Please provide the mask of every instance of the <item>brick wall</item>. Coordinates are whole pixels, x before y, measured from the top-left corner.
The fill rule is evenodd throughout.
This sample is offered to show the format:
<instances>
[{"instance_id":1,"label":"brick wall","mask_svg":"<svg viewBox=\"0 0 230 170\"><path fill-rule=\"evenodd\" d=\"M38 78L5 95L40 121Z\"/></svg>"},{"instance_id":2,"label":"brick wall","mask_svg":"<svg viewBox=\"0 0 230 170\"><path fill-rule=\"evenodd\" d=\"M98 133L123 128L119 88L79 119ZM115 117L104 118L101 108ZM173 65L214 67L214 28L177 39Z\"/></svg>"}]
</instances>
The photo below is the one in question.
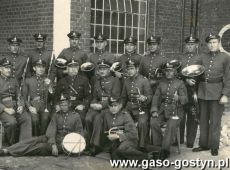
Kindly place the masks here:
<instances>
[{"instance_id":1,"label":"brick wall","mask_svg":"<svg viewBox=\"0 0 230 170\"><path fill-rule=\"evenodd\" d=\"M71 30L75 30L81 33L82 34L81 38L80 45L83 50L89 51L90 45L90 16L91 0L71 0Z\"/></svg>"},{"instance_id":2,"label":"brick wall","mask_svg":"<svg viewBox=\"0 0 230 170\"><path fill-rule=\"evenodd\" d=\"M164 52L168 55L170 56L177 55L174 53L181 53L183 49L183 42L184 38L181 37L185 37L189 35L190 27L190 15L191 9L190 4L190 0L186 0L184 1L185 5L185 11L184 8L183 1L184 0L156 0L156 21L155 26L156 34L157 36L161 36L162 40L161 47ZM149 2L149 22L148 35L153 34L154 28L154 11L155 1L153 0ZM184 10L184 14L183 15L183 10Z\"/></svg>"},{"instance_id":3,"label":"brick wall","mask_svg":"<svg viewBox=\"0 0 230 170\"><path fill-rule=\"evenodd\" d=\"M48 34L47 46L52 49L52 45L53 35L52 37L53 29L53 0L0 0L0 53L6 52L8 43L6 41L7 38L12 35L15 34L23 40L22 49L28 50L34 47L34 40L32 36L35 33L40 32Z\"/></svg>"},{"instance_id":4,"label":"brick wall","mask_svg":"<svg viewBox=\"0 0 230 170\"><path fill-rule=\"evenodd\" d=\"M222 27L223 27L228 24L230 24L230 1L228 0L200 0L200 33L201 45L201 49L202 51L206 51L206 44L204 40L205 38L209 33L210 32L216 33L218 34Z\"/></svg>"}]
</instances>

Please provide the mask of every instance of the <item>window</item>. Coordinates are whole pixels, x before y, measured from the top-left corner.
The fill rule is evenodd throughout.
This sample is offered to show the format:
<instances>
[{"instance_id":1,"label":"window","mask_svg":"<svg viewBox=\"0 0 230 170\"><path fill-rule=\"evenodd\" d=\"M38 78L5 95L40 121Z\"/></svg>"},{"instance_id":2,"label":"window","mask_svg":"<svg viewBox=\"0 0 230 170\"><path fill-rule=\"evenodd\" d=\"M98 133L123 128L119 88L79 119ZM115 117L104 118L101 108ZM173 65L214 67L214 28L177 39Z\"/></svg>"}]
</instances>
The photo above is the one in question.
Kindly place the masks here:
<instances>
[{"instance_id":1,"label":"window","mask_svg":"<svg viewBox=\"0 0 230 170\"><path fill-rule=\"evenodd\" d=\"M93 37L99 33L103 34L107 37L108 41L108 45L107 47L109 51L115 54L122 54L125 52L124 49L123 40L127 37L131 35L136 37L138 41L137 48L137 53L143 54L145 49L146 43L145 44L146 36L147 14L147 0L91 0L91 33L90 33L92 48L91 46L91 51L95 51L94 42Z\"/></svg>"}]
</instances>

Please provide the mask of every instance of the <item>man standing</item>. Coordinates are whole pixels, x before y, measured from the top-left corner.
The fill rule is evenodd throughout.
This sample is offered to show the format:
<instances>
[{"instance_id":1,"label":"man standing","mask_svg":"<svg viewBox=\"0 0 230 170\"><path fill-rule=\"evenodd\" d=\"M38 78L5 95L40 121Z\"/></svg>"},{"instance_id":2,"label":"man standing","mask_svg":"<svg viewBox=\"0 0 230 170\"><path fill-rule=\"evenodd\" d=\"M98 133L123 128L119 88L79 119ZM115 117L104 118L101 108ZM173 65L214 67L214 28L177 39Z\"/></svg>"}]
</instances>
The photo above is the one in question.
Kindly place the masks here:
<instances>
[{"instance_id":1,"label":"man standing","mask_svg":"<svg viewBox=\"0 0 230 170\"><path fill-rule=\"evenodd\" d=\"M224 104L228 102L228 98L230 95L230 60L228 55L220 51L220 38L218 35L214 35L210 34L206 39L207 45L209 52L201 55L201 64L206 68L204 74L198 87L198 95L200 107L200 141L199 143L200 147L192 149L195 152L211 149L211 155L214 156L218 155L219 143L220 137L221 119L224 109Z\"/></svg>"},{"instance_id":2,"label":"man standing","mask_svg":"<svg viewBox=\"0 0 230 170\"><path fill-rule=\"evenodd\" d=\"M186 125L186 144L188 148L193 148L193 146L196 136L198 124L198 121L197 121L199 109L197 106L199 101L195 101L193 97L195 91L196 94L197 92L197 83L194 79L190 78L186 78L182 76L181 78L184 80L187 89L188 97L189 98L188 102L184 107L185 115L180 124L180 137L181 135L180 142L184 144L184 139L185 123ZM198 64L198 62L200 57L198 54L198 47L199 39L196 38L192 36L192 34L186 38L185 41L185 47L186 53L179 57L179 60L181 64L181 69L191 65Z\"/></svg>"},{"instance_id":3,"label":"man standing","mask_svg":"<svg viewBox=\"0 0 230 170\"><path fill-rule=\"evenodd\" d=\"M19 141L30 138L32 136L31 121L30 116L24 111L23 110L24 103L22 99L21 98L21 93L19 89L19 85L16 79L11 77L12 73L12 66L10 61L5 58L3 58L0 62L0 74L1 72L0 79L0 121L2 121L4 127L6 139L9 145L11 145L17 142L18 141L17 136L17 134L20 134L19 137ZM20 131L18 133L18 126L19 124L19 129Z\"/></svg>"},{"instance_id":4,"label":"man standing","mask_svg":"<svg viewBox=\"0 0 230 170\"><path fill-rule=\"evenodd\" d=\"M30 71L32 72L34 71L33 66L34 68L33 64L39 59L43 60L46 64L45 73L46 75L49 74L49 78L52 80L54 80L56 72L55 69L56 69L53 64L54 56L51 55L53 55L52 50L48 50L45 45L46 43L47 36L46 34L36 33L38 34L34 34L33 36L36 42L36 48L31 51L29 55L30 59Z\"/></svg>"},{"instance_id":5,"label":"man standing","mask_svg":"<svg viewBox=\"0 0 230 170\"><path fill-rule=\"evenodd\" d=\"M160 54L160 37L152 36L151 36L147 39L148 49L148 54L142 57L141 60L139 70L140 74L144 76L149 79L153 92L154 93L159 81L159 80L161 77L160 73L162 65L167 62L167 61L166 57Z\"/></svg>"},{"instance_id":6,"label":"man standing","mask_svg":"<svg viewBox=\"0 0 230 170\"><path fill-rule=\"evenodd\" d=\"M80 114L83 125L84 126L85 121L85 117L88 109L90 100L91 98L89 82L87 77L83 75L79 74L79 69L80 67L78 61L75 61L73 60L67 64L67 76L64 77L57 83L56 92L55 96L59 96L62 92L64 92L70 96L70 100L72 109L77 110L78 113Z\"/></svg>"},{"instance_id":7,"label":"man standing","mask_svg":"<svg viewBox=\"0 0 230 170\"><path fill-rule=\"evenodd\" d=\"M44 136L34 137L27 140L24 140L16 144L11 146L4 149L0 149L0 156L12 155L13 156L48 156L50 155L57 156L63 152L62 142L65 136L69 133L74 132L83 135L83 129L80 117L78 113L70 109L70 103L69 103L67 95L63 94L59 97L58 102L60 106L60 111L54 114L49 125L45 135Z\"/></svg>"},{"instance_id":8,"label":"man standing","mask_svg":"<svg viewBox=\"0 0 230 170\"><path fill-rule=\"evenodd\" d=\"M139 62L133 59L130 59L125 62L127 73L128 78L124 79L124 83L121 95L123 103L124 111L129 112L132 117L134 121L137 125L139 138L139 147L144 150L145 147L148 140L148 132L149 126L148 122L149 118L149 112L152 96L153 95L151 87L148 79L139 74Z\"/></svg>"},{"instance_id":9,"label":"man standing","mask_svg":"<svg viewBox=\"0 0 230 170\"><path fill-rule=\"evenodd\" d=\"M80 65L86 61L87 59L87 55L84 51L80 49L79 44L81 35L82 34L75 31L72 31L68 34L67 35L69 38L70 47L68 48L63 49L61 53L59 54L58 58L62 58L66 60L68 61L66 62L71 62L73 60L77 61L79 64ZM57 74L58 80L64 76L63 70L58 69Z\"/></svg>"},{"instance_id":10,"label":"man standing","mask_svg":"<svg viewBox=\"0 0 230 170\"><path fill-rule=\"evenodd\" d=\"M12 66L12 77L17 79L18 83L21 85L23 79L27 76L27 77L30 76L30 70L28 65L29 61L29 59L25 54L21 52L20 45L22 42L23 41L15 36L17 35L14 35L14 36L7 39L7 40L9 44L9 52L3 57L6 58L11 62Z\"/></svg>"},{"instance_id":11,"label":"man standing","mask_svg":"<svg viewBox=\"0 0 230 170\"><path fill-rule=\"evenodd\" d=\"M23 95L26 107L27 107L31 115L32 121L32 126L33 136L35 136L44 135L46 131L49 121L50 115L47 109L49 108L50 111L50 103L48 100L49 91L48 91L51 86L50 81L46 76L45 71L46 67L46 63L45 61L41 59L37 59L33 64L33 68L36 74L31 77L32 78L27 78L25 81L23 89Z\"/></svg>"}]
</instances>

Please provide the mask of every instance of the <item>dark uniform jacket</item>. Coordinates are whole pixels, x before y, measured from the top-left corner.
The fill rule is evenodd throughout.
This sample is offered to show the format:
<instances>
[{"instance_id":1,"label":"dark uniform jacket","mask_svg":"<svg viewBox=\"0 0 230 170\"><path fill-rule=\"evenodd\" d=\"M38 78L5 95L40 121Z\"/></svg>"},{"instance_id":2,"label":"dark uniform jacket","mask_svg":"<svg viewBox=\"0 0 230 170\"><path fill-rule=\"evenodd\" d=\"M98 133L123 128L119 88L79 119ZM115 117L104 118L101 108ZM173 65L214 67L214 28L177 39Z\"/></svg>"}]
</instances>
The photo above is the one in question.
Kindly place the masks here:
<instances>
[{"instance_id":1,"label":"dark uniform jacket","mask_svg":"<svg viewBox=\"0 0 230 170\"><path fill-rule=\"evenodd\" d=\"M124 83L121 96L123 101L123 106L128 110L133 110L131 111L137 110L137 112L140 106L144 109L148 108L150 103L151 103L152 95L153 95L151 87L148 79L139 74L134 77L128 77L128 78L124 80ZM141 103L138 102L137 98L139 94L146 96L147 98L147 100Z\"/></svg>"},{"instance_id":2,"label":"dark uniform jacket","mask_svg":"<svg viewBox=\"0 0 230 170\"><path fill-rule=\"evenodd\" d=\"M80 65L86 61L87 59L87 54L85 52L78 48L68 47L70 48L63 49L61 53L59 54L58 58L63 58L67 60L69 62L73 61L72 60L72 59L79 62Z\"/></svg>"},{"instance_id":3,"label":"dark uniform jacket","mask_svg":"<svg viewBox=\"0 0 230 170\"><path fill-rule=\"evenodd\" d=\"M20 92L19 88L19 85L16 79L11 77L10 78L6 78L0 75L0 114L2 113L6 106L8 108L14 108L15 110L15 107L23 106L24 104L23 99L22 101Z\"/></svg>"},{"instance_id":4,"label":"dark uniform jacket","mask_svg":"<svg viewBox=\"0 0 230 170\"><path fill-rule=\"evenodd\" d=\"M141 56L140 55L135 53L129 54L125 53L127 54L124 54L117 59L121 64L122 66L122 71L125 72L126 68L126 61L130 59L137 61L139 64L141 60Z\"/></svg>"},{"instance_id":5,"label":"dark uniform jacket","mask_svg":"<svg viewBox=\"0 0 230 170\"><path fill-rule=\"evenodd\" d=\"M182 105L186 104L188 101L187 95L187 91L183 81L176 78L172 79L173 80L162 79L157 88L154 96L153 96L151 108L151 112L158 112L158 114L165 114L166 119L167 118L171 118L169 117L178 115L176 116L182 117L183 115L183 110ZM179 97L179 100L176 104L176 101L174 99L174 94L176 93L176 91Z\"/></svg>"},{"instance_id":6,"label":"dark uniform jacket","mask_svg":"<svg viewBox=\"0 0 230 170\"><path fill-rule=\"evenodd\" d=\"M47 92L48 94L48 86L45 85L44 81L46 77L45 75L40 77L35 75L30 78L27 78L25 81L23 89L23 95L25 103L27 107L31 106L31 102L34 101L41 102L43 105L45 101L46 102L47 102L47 98L46 100L45 98L47 94L44 94Z\"/></svg>"},{"instance_id":7,"label":"dark uniform jacket","mask_svg":"<svg viewBox=\"0 0 230 170\"><path fill-rule=\"evenodd\" d=\"M53 63L53 62L52 60L51 66L50 65L51 60L53 56L52 55L52 50L48 50L45 48L40 49L36 48L34 49L29 53L30 61L30 66L31 72L35 72L33 70L33 64L36 60L41 59L46 62L46 74L48 74L49 66L50 68L50 73L49 78L52 80L54 80L56 72L56 68Z\"/></svg>"},{"instance_id":8,"label":"dark uniform jacket","mask_svg":"<svg viewBox=\"0 0 230 170\"><path fill-rule=\"evenodd\" d=\"M151 53L142 57L141 60L140 64L139 69L140 74L144 76L149 79L156 79L157 74L156 73L157 69L160 69L162 64L166 63L167 62L167 58L159 53L160 52L155 52L157 53Z\"/></svg>"},{"instance_id":9,"label":"dark uniform jacket","mask_svg":"<svg viewBox=\"0 0 230 170\"><path fill-rule=\"evenodd\" d=\"M201 55L200 62L205 68L205 71L200 83L199 82L198 91L198 98L205 100L219 100L222 95L230 96L230 59L228 55L222 52L217 51L219 52L211 53L205 53Z\"/></svg>"},{"instance_id":10,"label":"dark uniform jacket","mask_svg":"<svg viewBox=\"0 0 230 170\"><path fill-rule=\"evenodd\" d=\"M128 113L125 113L121 111L116 114L112 114L108 109L108 113L105 114L104 119L104 131L108 131L110 128L115 127L119 127L123 126L124 132L123 134L119 134L118 133L120 142L127 140L131 141L136 144L137 144L138 140L138 136L137 129L132 118L131 117Z\"/></svg>"},{"instance_id":11,"label":"dark uniform jacket","mask_svg":"<svg viewBox=\"0 0 230 170\"><path fill-rule=\"evenodd\" d=\"M12 66L12 77L15 77L19 83L20 84L22 80L23 72L24 74L24 69L25 69L28 57L24 53L20 52L17 54L13 54L9 52L9 53L4 54L4 57L8 59L11 62ZM28 60L27 68L26 72L25 77L30 77L31 75L30 69L28 65L29 65L29 61Z\"/></svg>"},{"instance_id":12,"label":"dark uniform jacket","mask_svg":"<svg viewBox=\"0 0 230 170\"><path fill-rule=\"evenodd\" d=\"M97 63L102 61L103 60L104 60L111 64L112 65L115 61L116 63L116 57L114 55L107 51L98 51L95 53L93 53L89 55L87 61L92 63L95 64L96 67Z\"/></svg>"},{"instance_id":13,"label":"dark uniform jacket","mask_svg":"<svg viewBox=\"0 0 230 170\"><path fill-rule=\"evenodd\" d=\"M53 144L61 145L63 140L65 136L66 135L72 132L78 133L82 135L83 135L83 128L81 120L79 114L73 111L69 111L66 113L62 113L61 111L55 114L54 114L51 120L46 132L46 136L48 137L48 143Z\"/></svg>"},{"instance_id":14,"label":"dark uniform jacket","mask_svg":"<svg viewBox=\"0 0 230 170\"><path fill-rule=\"evenodd\" d=\"M93 99L91 103L98 103L102 104L104 110L108 105L108 99L110 96L117 97L115 96L120 97L121 92L122 88L120 80L118 78L111 76L104 78L100 78L96 80L94 87L93 94Z\"/></svg>"},{"instance_id":15,"label":"dark uniform jacket","mask_svg":"<svg viewBox=\"0 0 230 170\"><path fill-rule=\"evenodd\" d=\"M88 78L82 75L79 75L75 76L67 76L63 78L58 82L56 90L56 94L55 97L61 96L60 95L62 92L67 93L70 98L70 100L74 106L72 107L75 107L80 104L82 104L86 106L87 107L89 106L90 98L91 98L90 89ZM57 99L54 100L57 101Z\"/></svg>"}]
</instances>

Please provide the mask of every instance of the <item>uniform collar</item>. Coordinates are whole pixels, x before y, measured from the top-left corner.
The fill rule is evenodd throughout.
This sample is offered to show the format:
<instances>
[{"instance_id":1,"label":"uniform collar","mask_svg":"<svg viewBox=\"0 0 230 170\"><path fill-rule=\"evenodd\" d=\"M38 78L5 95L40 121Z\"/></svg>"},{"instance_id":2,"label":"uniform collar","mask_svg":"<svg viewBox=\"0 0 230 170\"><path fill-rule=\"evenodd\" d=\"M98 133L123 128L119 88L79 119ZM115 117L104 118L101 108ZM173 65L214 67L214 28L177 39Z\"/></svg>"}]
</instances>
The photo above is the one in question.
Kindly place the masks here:
<instances>
[{"instance_id":1,"label":"uniform collar","mask_svg":"<svg viewBox=\"0 0 230 170\"><path fill-rule=\"evenodd\" d=\"M213 56L215 56L220 53L220 50L213 52L210 51L209 54Z\"/></svg>"},{"instance_id":2,"label":"uniform collar","mask_svg":"<svg viewBox=\"0 0 230 170\"><path fill-rule=\"evenodd\" d=\"M41 47L43 48L36 48L36 52L37 50L39 53L43 53L41 52L45 51L45 47Z\"/></svg>"},{"instance_id":3,"label":"uniform collar","mask_svg":"<svg viewBox=\"0 0 230 170\"><path fill-rule=\"evenodd\" d=\"M150 53L151 56L155 56L159 54L160 53L159 50L155 50L157 51L151 52Z\"/></svg>"},{"instance_id":4,"label":"uniform collar","mask_svg":"<svg viewBox=\"0 0 230 170\"><path fill-rule=\"evenodd\" d=\"M127 52L126 50L126 54L130 56L135 54L137 52L135 50L131 52Z\"/></svg>"},{"instance_id":5,"label":"uniform collar","mask_svg":"<svg viewBox=\"0 0 230 170\"><path fill-rule=\"evenodd\" d=\"M79 50L79 47L71 47L69 48L73 51L75 51Z\"/></svg>"},{"instance_id":6,"label":"uniform collar","mask_svg":"<svg viewBox=\"0 0 230 170\"><path fill-rule=\"evenodd\" d=\"M105 53L105 49L99 50L97 48L96 52L97 54L101 54Z\"/></svg>"}]
</instances>

